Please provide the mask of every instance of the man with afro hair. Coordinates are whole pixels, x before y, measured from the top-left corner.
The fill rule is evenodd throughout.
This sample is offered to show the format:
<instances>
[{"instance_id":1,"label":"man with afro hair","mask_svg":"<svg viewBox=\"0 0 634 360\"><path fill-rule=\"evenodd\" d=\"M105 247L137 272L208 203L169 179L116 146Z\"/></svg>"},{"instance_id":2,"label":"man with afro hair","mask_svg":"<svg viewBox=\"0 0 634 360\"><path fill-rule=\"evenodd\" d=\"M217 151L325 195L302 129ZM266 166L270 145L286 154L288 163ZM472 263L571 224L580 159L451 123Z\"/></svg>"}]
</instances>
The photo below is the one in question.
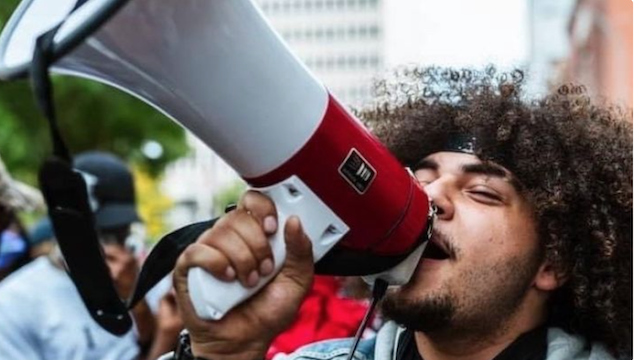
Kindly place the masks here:
<instances>
[{"instance_id":1,"label":"man with afro hair","mask_svg":"<svg viewBox=\"0 0 634 360\"><path fill-rule=\"evenodd\" d=\"M491 67L482 71L433 68L402 70L395 81L377 83L378 99L375 107L358 112L361 118L415 176L438 208L432 238L411 280L405 286L389 291L381 306L388 321L373 340L362 340L354 357L367 360L508 359L592 359L631 358L632 266L632 111L590 101L582 85L563 85L553 94L541 99L527 99L523 94L524 74L520 71L500 72ZM211 228L180 258L174 275L179 305L191 337L191 351L197 358L219 360L253 360L263 357L272 339L291 322L312 280L312 254L298 219L290 218L285 227L288 257L281 273L257 295L216 323L197 319L188 298L186 274L189 267L202 266L219 277L231 276L226 268L213 263L228 263L239 257L225 246L216 246L228 232ZM246 192L237 210L225 217L222 226L249 247L276 229L274 204L262 194ZM290 355L286 359L345 359L348 355L350 339L312 344ZM239 216L240 210L261 214L259 223L253 216ZM234 269L233 278L247 279L249 275Z\"/></svg>"}]
</instances>

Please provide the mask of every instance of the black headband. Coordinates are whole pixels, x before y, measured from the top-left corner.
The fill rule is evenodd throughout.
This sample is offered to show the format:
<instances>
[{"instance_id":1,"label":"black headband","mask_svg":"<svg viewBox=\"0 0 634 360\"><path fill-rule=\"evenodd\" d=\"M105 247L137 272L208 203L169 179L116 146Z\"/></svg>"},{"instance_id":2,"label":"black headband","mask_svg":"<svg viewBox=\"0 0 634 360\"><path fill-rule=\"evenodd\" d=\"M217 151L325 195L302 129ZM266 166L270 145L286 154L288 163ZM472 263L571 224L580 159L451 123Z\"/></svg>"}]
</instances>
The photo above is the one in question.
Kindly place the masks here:
<instances>
[{"instance_id":1,"label":"black headband","mask_svg":"<svg viewBox=\"0 0 634 360\"><path fill-rule=\"evenodd\" d=\"M457 133L450 136L442 147L440 151L455 152L476 155L477 138L474 135L461 133Z\"/></svg>"},{"instance_id":2,"label":"black headband","mask_svg":"<svg viewBox=\"0 0 634 360\"><path fill-rule=\"evenodd\" d=\"M484 141L487 135L477 136L472 133L456 132L449 135L443 143L437 148L427 154L423 158L433 153L440 152L452 152L468 154L477 156L483 160L492 161L504 167L512 172L514 167L512 162L509 142L489 141Z\"/></svg>"}]
</instances>

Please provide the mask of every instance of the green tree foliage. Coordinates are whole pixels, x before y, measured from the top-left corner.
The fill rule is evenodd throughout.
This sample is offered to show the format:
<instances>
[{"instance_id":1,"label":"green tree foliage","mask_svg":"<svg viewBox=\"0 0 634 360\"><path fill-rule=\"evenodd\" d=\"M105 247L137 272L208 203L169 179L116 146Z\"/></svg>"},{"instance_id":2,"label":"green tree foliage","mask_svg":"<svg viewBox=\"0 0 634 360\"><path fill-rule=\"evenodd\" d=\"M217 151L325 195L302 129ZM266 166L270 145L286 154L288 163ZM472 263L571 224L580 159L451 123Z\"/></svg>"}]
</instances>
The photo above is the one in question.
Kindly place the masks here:
<instances>
[{"instance_id":1,"label":"green tree foliage","mask_svg":"<svg viewBox=\"0 0 634 360\"><path fill-rule=\"evenodd\" d=\"M120 91L92 81L64 76L57 76L53 78L55 101L61 130L72 154L91 149L110 151L140 166L156 176L168 163L186 154L188 148L185 139L184 130L156 110L133 97ZM17 177L35 184L37 169L44 158L51 153L50 141L46 122L37 108L28 82L24 80L0 83L0 153L11 172ZM148 141L156 141L163 146L163 154L159 159L151 160L144 156L141 150L143 144ZM9 16L17 5L18 0L2 0L0 4L0 24L3 28Z\"/></svg>"}]
</instances>

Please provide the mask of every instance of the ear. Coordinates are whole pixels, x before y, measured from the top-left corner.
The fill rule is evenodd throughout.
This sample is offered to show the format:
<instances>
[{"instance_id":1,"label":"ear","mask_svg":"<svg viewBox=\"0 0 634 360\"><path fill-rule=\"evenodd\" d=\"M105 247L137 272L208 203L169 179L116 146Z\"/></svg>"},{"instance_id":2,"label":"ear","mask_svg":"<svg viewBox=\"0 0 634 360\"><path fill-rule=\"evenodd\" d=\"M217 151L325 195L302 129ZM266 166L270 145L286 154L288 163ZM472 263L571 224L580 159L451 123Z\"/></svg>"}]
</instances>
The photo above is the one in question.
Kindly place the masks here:
<instances>
[{"instance_id":1,"label":"ear","mask_svg":"<svg viewBox=\"0 0 634 360\"><path fill-rule=\"evenodd\" d=\"M567 280L567 276L559 271L546 260L539 268L535 277L534 285L538 290L547 291L552 291L558 288L564 284Z\"/></svg>"}]
</instances>

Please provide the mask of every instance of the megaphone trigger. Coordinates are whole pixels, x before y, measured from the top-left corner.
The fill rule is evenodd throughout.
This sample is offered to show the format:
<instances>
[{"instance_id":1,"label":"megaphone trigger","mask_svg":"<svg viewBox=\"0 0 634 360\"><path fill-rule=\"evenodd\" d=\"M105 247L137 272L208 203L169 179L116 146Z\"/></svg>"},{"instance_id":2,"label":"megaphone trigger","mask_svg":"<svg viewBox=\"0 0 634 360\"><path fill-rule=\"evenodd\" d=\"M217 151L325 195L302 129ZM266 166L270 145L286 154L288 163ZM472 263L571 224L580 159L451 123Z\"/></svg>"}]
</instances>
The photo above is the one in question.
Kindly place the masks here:
<instances>
[{"instance_id":1,"label":"megaphone trigger","mask_svg":"<svg viewBox=\"0 0 634 360\"><path fill-rule=\"evenodd\" d=\"M322 257L349 231L349 227L298 177L294 175L279 183L265 188L256 189L271 198L276 206L279 226L277 230L269 239L275 265L275 269L272 274L262 278L256 286L251 288L245 288L236 280L228 282L217 279L201 268L192 268L188 274L188 286L192 303L199 317L212 320L219 320L230 310L256 293L264 286L280 271L286 257L286 252L283 231L285 222L292 214L306 221L302 222L305 233L311 241L315 262Z\"/></svg>"}]
</instances>

